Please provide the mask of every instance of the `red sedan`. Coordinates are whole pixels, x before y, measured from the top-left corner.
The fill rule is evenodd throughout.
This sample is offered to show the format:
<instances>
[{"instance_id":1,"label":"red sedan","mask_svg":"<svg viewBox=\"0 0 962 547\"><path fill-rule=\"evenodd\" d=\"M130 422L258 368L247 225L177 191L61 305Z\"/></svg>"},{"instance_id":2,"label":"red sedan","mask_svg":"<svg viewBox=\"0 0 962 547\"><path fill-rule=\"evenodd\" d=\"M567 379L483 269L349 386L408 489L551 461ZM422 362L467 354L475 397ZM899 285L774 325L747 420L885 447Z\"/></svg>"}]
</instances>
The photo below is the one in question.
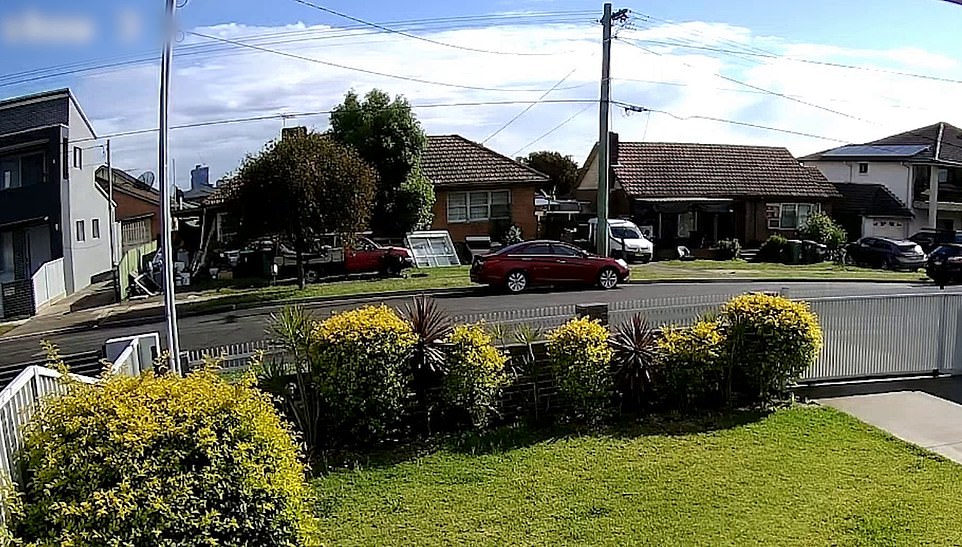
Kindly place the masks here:
<instances>
[{"instance_id":1,"label":"red sedan","mask_svg":"<svg viewBox=\"0 0 962 547\"><path fill-rule=\"evenodd\" d=\"M554 241L529 241L505 247L492 254L476 257L470 272L472 282L507 288L508 292L519 293L533 285L554 285L567 284L596 285L604 289L612 289L629 277L631 271L623 261L593 255L566 243Z\"/></svg>"}]
</instances>

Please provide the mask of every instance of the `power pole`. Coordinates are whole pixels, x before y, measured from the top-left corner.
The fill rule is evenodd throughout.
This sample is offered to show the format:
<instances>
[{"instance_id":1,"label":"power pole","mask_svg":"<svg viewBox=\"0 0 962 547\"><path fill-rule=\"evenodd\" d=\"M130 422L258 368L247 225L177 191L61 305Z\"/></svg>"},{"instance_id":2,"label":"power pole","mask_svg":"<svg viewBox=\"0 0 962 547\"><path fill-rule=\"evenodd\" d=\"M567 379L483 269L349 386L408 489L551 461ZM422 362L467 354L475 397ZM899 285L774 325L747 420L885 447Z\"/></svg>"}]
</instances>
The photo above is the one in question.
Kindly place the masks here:
<instances>
[{"instance_id":1,"label":"power pole","mask_svg":"<svg viewBox=\"0 0 962 547\"><path fill-rule=\"evenodd\" d=\"M172 183L168 167L168 143L169 123L168 119L170 76L172 60L172 53L175 23L176 0L166 0L165 41L161 66L159 144L159 162L158 166L161 196L161 246L164 283L163 281L167 345L169 356L169 365L171 372L181 373L179 337L176 310L174 273L174 253L172 248L171 187Z\"/></svg>"},{"instance_id":2,"label":"power pole","mask_svg":"<svg viewBox=\"0 0 962 547\"><path fill-rule=\"evenodd\" d=\"M109 232L112 274L115 296L119 302L122 297L120 290L118 275L118 264L116 248L115 233L116 212L113 198L114 174L112 167L111 144L110 138L106 140L106 158L108 173L108 195L109 207L108 228Z\"/></svg>"},{"instance_id":3,"label":"power pole","mask_svg":"<svg viewBox=\"0 0 962 547\"><path fill-rule=\"evenodd\" d=\"M608 215L609 180L610 166L609 135L610 88L610 63L612 16L612 3L605 3L602 21L603 29L603 46L601 88L599 110L598 170L597 221L596 248L597 255L609 256Z\"/></svg>"}]
</instances>

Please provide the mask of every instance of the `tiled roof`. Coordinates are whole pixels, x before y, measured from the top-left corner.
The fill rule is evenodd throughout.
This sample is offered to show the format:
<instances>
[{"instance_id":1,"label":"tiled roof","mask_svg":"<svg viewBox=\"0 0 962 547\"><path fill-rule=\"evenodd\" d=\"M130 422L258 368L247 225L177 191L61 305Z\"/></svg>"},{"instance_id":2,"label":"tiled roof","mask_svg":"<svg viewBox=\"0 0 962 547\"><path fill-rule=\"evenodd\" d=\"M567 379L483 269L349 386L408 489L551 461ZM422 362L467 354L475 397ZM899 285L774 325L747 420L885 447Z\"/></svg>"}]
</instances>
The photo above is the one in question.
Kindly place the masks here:
<instances>
[{"instance_id":1,"label":"tiled roof","mask_svg":"<svg viewBox=\"0 0 962 547\"><path fill-rule=\"evenodd\" d=\"M896 217L913 218L913 214L888 188L881 184L839 183L833 183L843 197L833 208L835 213L852 213L862 216Z\"/></svg>"},{"instance_id":2,"label":"tiled roof","mask_svg":"<svg viewBox=\"0 0 962 547\"><path fill-rule=\"evenodd\" d=\"M741 197L788 197L825 199L838 197L837 191L820 173L808 170L784 148L774 147L709 144L658 143L621 142L617 146L617 158L612 158L615 177L627 193L635 198L656 197L711 197L718 198Z\"/></svg>"},{"instance_id":3,"label":"tiled roof","mask_svg":"<svg viewBox=\"0 0 962 547\"><path fill-rule=\"evenodd\" d=\"M500 186L518 184L540 184L548 181L549 177L514 160L458 135L446 135L442 136L429 136L421 158L421 171L435 186Z\"/></svg>"},{"instance_id":4,"label":"tiled roof","mask_svg":"<svg viewBox=\"0 0 962 547\"><path fill-rule=\"evenodd\" d=\"M873 141L864 144L866 148L891 147L926 146L927 148L911 155L912 160L934 160L938 148L938 160L943 161L962 163L962 129L944 122L940 122L929 126L915 129ZM806 161L825 159L830 159L823 155L845 148L858 148L849 146L832 149L806 156L801 160ZM893 161L904 161L905 157L896 153L906 149L902 148L889 148L894 152L889 159ZM868 155L864 155L864 159L875 161L886 160L875 153ZM846 155L847 159L856 159L863 156L855 154L850 156ZM941 131L941 141L939 137Z\"/></svg>"},{"instance_id":5,"label":"tiled roof","mask_svg":"<svg viewBox=\"0 0 962 547\"><path fill-rule=\"evenodd\" d=\"M113 168L114 178L114 192L121 192L146 202L159 205L160 201L159 191L149 186L122 170ZM97 169L96 174L96 180L98 185L107 193L109 185L107 168L104 166Z\"/></svg>"}]
</instances>

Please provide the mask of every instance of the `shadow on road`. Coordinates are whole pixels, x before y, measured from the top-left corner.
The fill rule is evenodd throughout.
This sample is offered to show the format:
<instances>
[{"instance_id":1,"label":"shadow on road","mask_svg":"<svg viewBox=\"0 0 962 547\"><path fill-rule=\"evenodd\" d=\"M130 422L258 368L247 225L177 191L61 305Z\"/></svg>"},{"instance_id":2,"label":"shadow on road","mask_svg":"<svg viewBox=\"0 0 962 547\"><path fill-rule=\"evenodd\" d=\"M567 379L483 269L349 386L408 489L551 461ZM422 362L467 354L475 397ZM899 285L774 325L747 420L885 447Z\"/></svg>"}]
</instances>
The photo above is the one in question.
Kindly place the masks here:
<instances>
[{"instance_id":1,"label":"shadow on road","mask_svg":"<svg viewBox=\"0 0 962 547\"><path fill-rule=\"evenodd\" d=\"M891 380L863 382L839 385L803 387L796 390L798 396L809 400L861 395L865 395L906 391L917 391L926 393L962 405L962 377L954 376L944 376L936 378L922 378L902 380Z\"/></svg>"}]
</instances>

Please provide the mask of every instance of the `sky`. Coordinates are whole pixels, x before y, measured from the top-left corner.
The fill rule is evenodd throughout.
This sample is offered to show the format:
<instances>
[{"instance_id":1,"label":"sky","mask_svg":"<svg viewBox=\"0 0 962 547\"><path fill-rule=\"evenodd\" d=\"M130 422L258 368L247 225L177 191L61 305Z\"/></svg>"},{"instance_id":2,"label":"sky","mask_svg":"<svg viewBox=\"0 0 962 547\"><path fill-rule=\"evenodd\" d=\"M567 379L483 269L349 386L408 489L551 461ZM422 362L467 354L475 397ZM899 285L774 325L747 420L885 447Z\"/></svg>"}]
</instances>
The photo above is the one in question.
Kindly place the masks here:
<instances>
[{"instance_id":1,"label":"sky","mask_svg":"<svg viewBox=\"0 0 962 547\"><path fill-rule=\"evenodd\" d=\"M180 0L171 93L171 155L178 185L187 186L193 165L208 164L215 179L231 172L288 126L304 125L323 132L330 111L350 89L362 94L376 87L409 99L427 134L460 134L510 156L555 149L582 163L597 138L602 3L573 0L477 0L473 2L387 0ZM962 125L962 44L955 29L962 28L962 6L939 0L825 0L761 2L738 0L632 0L613 7L629 9L629 21L616 27L612 48L612 128L624 140L783 145L798 156L850 142L862 142L941 121ZM111 138L114 163L136 175L157 169L157 140L157 123L163 0L4 0L0 5L0 99L69 86L100 136ZM91 163L103 160L96 150L85 155Z\"/></svg>"}]
</instances>

